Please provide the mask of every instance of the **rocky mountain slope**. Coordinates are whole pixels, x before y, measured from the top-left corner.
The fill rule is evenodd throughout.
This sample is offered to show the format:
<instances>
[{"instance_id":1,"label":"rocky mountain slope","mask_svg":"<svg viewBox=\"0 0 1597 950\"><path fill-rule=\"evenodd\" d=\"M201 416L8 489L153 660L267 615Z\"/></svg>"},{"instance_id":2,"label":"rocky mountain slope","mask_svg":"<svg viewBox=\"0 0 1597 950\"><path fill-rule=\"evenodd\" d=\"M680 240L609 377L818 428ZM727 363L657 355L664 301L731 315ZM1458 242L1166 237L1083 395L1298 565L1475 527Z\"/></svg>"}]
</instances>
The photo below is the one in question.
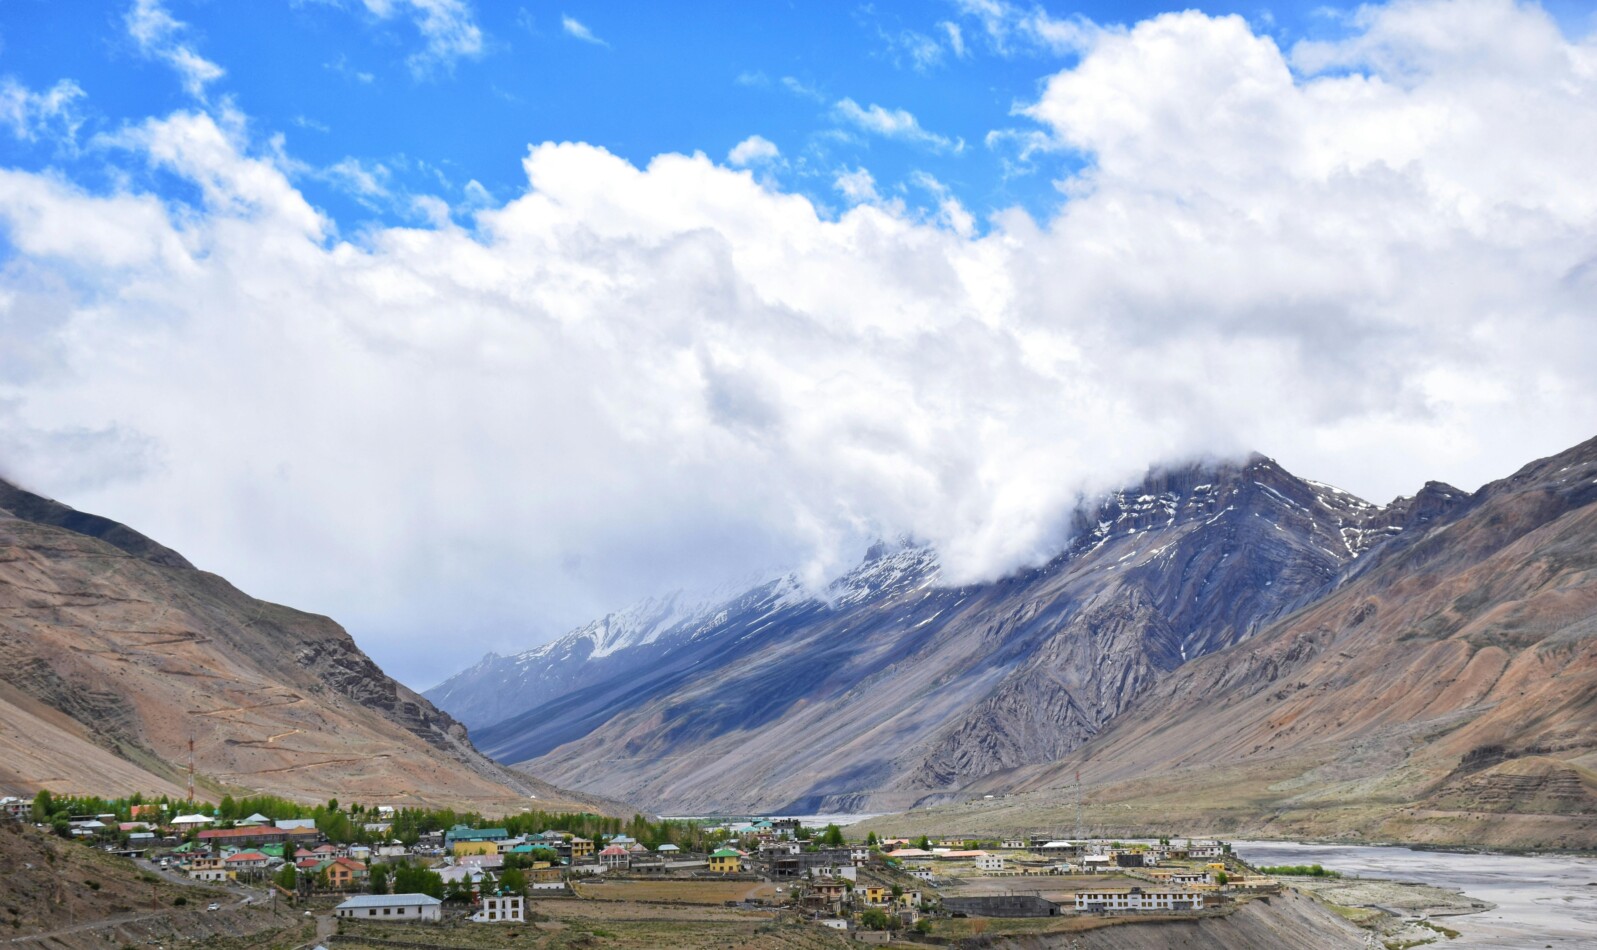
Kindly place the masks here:
<instances>
[{"instance_id":1,"label":"rocky mountain slope","mask_svg":"<svg viewBox=\"0 0 1597 950\"><path fill-rule=\"evenodd\" d=\"M340 799L393 804L459 804L487 808L522 807L535 795L545 807L579 806L584 803L522 773L508 771L478 754L457 721L384 674L332 620L249 598L219 577L196 569L181 556L121 524L79 512L0 480L0 738L0 788L30 793L37 788L108 795L130 792L181 794L192 736L197 770L210 785L252 789L304 800Z\"/></svg>"},{"instance_id":2,"label":"rocky mountain slope","mask_svg":"<svg viewBox=\"0 0 1597 950\"><path fill-rule=\"evenodd\" d=\"M1542 847L1597 848L1597 439L1522 469L1462 500L1435 504L1430 525L1371 552L1337 589L1237 646L1196 660L1167 676L1092 743L1057 762L988 776L966 788L978 801L945 818L956 826L994 828L1056 822L1074 800L1074 774L1080 769L1089 823L1114 832L1175 825L1263 833Z\"/></svg>"},{"instance_id":3,"label":"rocky mountain slope","mask_svg":"<svg viewBox=\"0 0 1597 950\"><path fill-rule=\"evenodd\" d=\"M670 810L877 810L937 801L984 774L1056 760L1090 740L1146 690L1190 659L1242 642L1261 626L1323 595L1357 559L1445 513L1464 494L1441 486L1384 508L1294 476L1258 456L1239 464L1197 465L1152 473L1143 484L1080 514L1074 544L1046 566L999 582L962 588L941 587L934 553L914 546L880 546L821 596L807 596L790 580L772 582L605 653L600 666L583 656L580 631L533 659L581 688L527 699L539 704L476 733L483 750L580 788L603 789ZM450 708L449 695L494 690L509 664L491 659L430 693Z\"/></svg>"}]
</instances>

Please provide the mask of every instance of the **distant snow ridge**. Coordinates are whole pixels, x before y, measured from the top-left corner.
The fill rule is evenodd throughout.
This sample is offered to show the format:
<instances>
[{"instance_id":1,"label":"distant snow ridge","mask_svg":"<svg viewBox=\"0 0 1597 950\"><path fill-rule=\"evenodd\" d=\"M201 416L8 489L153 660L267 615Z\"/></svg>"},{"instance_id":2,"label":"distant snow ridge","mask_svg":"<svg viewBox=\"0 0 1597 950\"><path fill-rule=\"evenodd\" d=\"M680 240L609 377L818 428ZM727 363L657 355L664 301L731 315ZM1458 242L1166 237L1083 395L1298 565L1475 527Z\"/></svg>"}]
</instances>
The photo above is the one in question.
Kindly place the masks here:
<instances>
[{"instance_id":1,"label":"distant snow ridge","mask_svg":"<svg viewBox=\"0 0 1597 950\"><path fill-rule=\"evenodd\" d=\"M668 664L709 662L692 651L717 643L740 650L846 612L932 595L944 579L936 551L929 545L904 537L872 545L859 564L816 591L793 573L772 573L731 583L706 593L674 592L645 599L586 624L549 643L506 658L492 655L426 694L473 729L496 724L600 682L628 683ZM1175 541L1183 530L1261 520L1274 533L1289 532L1324 558L1310 571L1324 578L1405 528L1417 501L1399 498L1387 506L1374 505L1332 485L1297 479L1261 455L1239 465L1193 466L1153 472L1136 488L1109 493L1078 511L1074 539L1044 571L1059 570L1114 543L1118 550L1100 566L1103 571L1129 570L1153 558L1168 566L1184 551ZM1211 648L1210 644L1184 640L1178 645L1181 660ZM1210 589L1211 581L1203 576L1193 589L1199 596ZM1143 537L1150 542L1121 545L1122 540ZM1427 489L1438 496L1451 488Z\"/></svg>"},{"instance_id":2,"label":"distant snow ridge","mask_svg":"<svg viewBox=\"0 0 1597 950\"><path fill-rule=\"evenodd\" d=\"M823 600L833 608L850 607L913 588L935 586L941 577L937 554L931 546L902 540L893 545L880 541L868 550L862 564L828 585Z\"/></svg>"},{"instance_id":3,"label":"distant snow ridge","mask_svg":"<svg viewBox=\"0 0 1597 950\"><path fill-rule=\"evenodd\" d=\"M717 604L690 600L679 591L660 596L647 598L631 606L609 614L569 633L557 640L516 655L513 660L524 667L550 657L576 655L584 644L586 657L599 658L611 655L619 650L653 643L668 631L703 618Z\"/></svg>"}]
</instances>

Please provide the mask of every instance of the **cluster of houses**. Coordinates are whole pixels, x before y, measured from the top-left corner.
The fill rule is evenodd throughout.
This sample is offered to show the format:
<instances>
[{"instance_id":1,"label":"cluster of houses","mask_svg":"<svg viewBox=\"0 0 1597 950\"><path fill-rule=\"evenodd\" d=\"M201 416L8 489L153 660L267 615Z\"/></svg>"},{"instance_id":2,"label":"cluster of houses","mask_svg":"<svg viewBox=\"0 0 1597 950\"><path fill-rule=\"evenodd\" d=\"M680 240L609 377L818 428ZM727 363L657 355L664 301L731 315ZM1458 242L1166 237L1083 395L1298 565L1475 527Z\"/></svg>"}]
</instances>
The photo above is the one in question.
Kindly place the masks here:
<instances>
[{"instance_id":1,"label":"cluster of houses","mask_svg":"<svg viewBox=\"0 0 1597 950\"><path fill-rule=\"evenodd\" d=\"M1083 913L1171 912L1196 911L1220 901L1222 892L1279 892L1279 883L1272 878L1249 873L1244 865L1229 858L1229 847L1218 841L1146 844L1125 844L1095 841L1073 841L1039 835L1026 839L1011 839L990 850L967 850L962 842L943 842L930 849L909 847L904 839L883 842L886 857L899 863L910 876L935 885L940 879L1048 874L1111 875L1137 882L1112 886L1089 886L1073 890L1071 898L1064 905L1032 896L1016 895L944 898L944 909L952 913L986 916L1052 916L1068 910Z\"/></svg>"},{"instance_id":2,"label":"cluster of houses","mask_svg":"<svg viewBox=\"0 0 1597 950\"><path fill-rule=\"evenodd\" d=\"M460 826L425 834L410 848L397 841L371 847L328 842L311 819L273 820L259 813L223 829L203 813L166 816L154 806L137 806L128 822L113 815L70 816L72 836L125 840L127 850L143 852L197 880L213 882L265 878L292 864L300 881L347 892L366 890L373 862L424 859L452 890L471 894L474 922L521 923L527 918L523 895L501 893L499 881L512 860L531 890L565 891L570 877L628 872L689 877L742 877L783 883L784 902L829 928L848 929L873 910L910 927L929 911L988 916L1051 916L1067 910L1082 914L1199 911L1225 891L1270 890L1280 886L1272 879L1250 874L1219 840L1125 844L1035 835L973 849L961 840L913 843L903 838L830 847L803 840L797 820L761 820L725 826L727 844L708 853L688 854L672 843L650 848L624 834L591 839L559 830L512 836L506 828ZM974 878L1036 875L1109 875L1135 879L1081 887L1063 904L1023 894L939 897L927 888ZM441 919L443 902L422 894L359 894L337 906L339 917L377 921L425 921ZM32 802L0 798L0 815L24 819ZM368 831L385 832L390 827L380 809Z\"/></svg>"}]
</instances>

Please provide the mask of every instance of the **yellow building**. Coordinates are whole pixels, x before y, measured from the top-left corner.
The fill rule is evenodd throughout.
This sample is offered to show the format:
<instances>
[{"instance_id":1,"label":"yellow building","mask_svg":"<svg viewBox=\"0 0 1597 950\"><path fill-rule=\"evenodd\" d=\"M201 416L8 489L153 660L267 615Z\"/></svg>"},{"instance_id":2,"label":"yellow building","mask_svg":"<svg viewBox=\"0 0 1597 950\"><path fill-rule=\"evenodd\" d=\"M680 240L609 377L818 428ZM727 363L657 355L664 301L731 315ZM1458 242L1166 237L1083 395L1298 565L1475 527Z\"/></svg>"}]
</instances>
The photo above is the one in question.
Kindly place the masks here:
<instances>
[{"instance_id":1,"label":"yellow building","mask_svg":"<svg viewBox=\"0 0 1597 950\"><path fill-rule=\"evenodd\" d=\"M886 887L878 885L866 885L863 889L866 902L872 904L883 904L887 903L890 897L890 890Z\"/></svg>"},{"instance_id":2,"label":"yellow building","mask_svg":"<svg viewBox=\"0 0 1597 950\"><path fill-rule=\"evenodd\" d=\"M594 841L578 837L570 838L571 856L573 860L587 856L591 856L594 852Z\"/></svg>"},{"instance_id":3,"label":"yellow building","mask_svg":"<svg viewBox=\"0 0 1597 950\"><path fill-rule=\"evenodd\" d=\"M499 851L499 843L491 840L472 841L468 840L457 840L452 843L452 854L456 856L479 855L497 855Z\"/></svg>"},{"instance_id":4,"label":"yellow building","mask_svg":"<svg viewBox=\"0 0 1597 950\"><path fill-rule=\"evenodd\" d=\"M734 873L740 871L742 866L742 857L735 849L721 849L709 855L709 871L720 873Z\"/></svg>"}]
</instances>

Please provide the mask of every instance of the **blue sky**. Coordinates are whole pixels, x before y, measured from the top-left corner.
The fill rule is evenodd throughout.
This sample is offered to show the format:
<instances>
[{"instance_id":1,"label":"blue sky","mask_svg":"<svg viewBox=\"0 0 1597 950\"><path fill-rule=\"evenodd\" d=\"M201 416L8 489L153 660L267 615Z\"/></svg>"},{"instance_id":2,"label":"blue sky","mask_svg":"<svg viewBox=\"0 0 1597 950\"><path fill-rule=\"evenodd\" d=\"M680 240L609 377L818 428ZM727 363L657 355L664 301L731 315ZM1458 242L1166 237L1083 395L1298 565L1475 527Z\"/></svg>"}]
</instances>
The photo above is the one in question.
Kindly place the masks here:
<instances>
[{"instance_id":1,"label":"blue sky","mask_svg":"<svg viewBox=\"0 0 1597 950\"><path fill-rule=\"evenodd\" d=\"M206 103L229 103L249 119L249 136L259 149L280 134L286 154L302 165L296 183L349 234L366 222L416 221L408 196L433 193L452 203L503 202L525 186L520 162L530 143L573 140L596 144L639 165L662 153L701 151L720 162L746 137L759 135L780 149L780 161L759 167L763 179L837 210L848 203L834 185L839 173L865 168L882 194L923 208L937 205L920 172L947 186L981 222L993 211L1017 204L1045 218L1061 200L1053 183L1082 158L1060 149L1021 162L1022 136L1042 135L1041 125L1013 111L1035 101L1044 78L1075 60L1080 50L1030 37L1015 22L1036 15L1061 24L1129 25L1167 9L1159 3L1009 4L920 0L858 4L700 3L571 4L328 0L172 0L163 9L180 25L163 42L185 48L223 71L203 86ZM38 90L68 78L82 88L80 140L196 102L170 63L129 36L130 4L5 0L0 5L0 73ZM1202 8L1211 15L1237 14L1281 45L1347 33L1350 10L1321 4L1214 3ZM56 166L85 181L105 172L102 153L65 154L53 141L0 143L0 156L22 167ZM913 116L916 130L894 134L852 118L845 103ZM1583 4L1562 1L1547 9L1579 28ZM428 6L439 11L433 34L427 31Z\"/></svg>"},{"instance_id":2,"label":"blue sky","mask_svg":"<svg viewBox=\"0 0 1597 950\"><path fill-rule=\"evenodd\" d=\"M853 5L484 3L480 0L0 0L0 477L133 525L258 596L336 617L395 676L425 688L489 650L521 650L647 596L791 570L817 589L881 537L913 536L936 546L950 584L996 579L1059 551L1079 500L1135 482L1150 465L1265 451L1293 471L1383 502L1437 478L1470 489L1594 434L1597 352L1597 42L1590 3L1406 0L1364 7L1084 5L958 0Z\"/></svg>"}]
</instances>

